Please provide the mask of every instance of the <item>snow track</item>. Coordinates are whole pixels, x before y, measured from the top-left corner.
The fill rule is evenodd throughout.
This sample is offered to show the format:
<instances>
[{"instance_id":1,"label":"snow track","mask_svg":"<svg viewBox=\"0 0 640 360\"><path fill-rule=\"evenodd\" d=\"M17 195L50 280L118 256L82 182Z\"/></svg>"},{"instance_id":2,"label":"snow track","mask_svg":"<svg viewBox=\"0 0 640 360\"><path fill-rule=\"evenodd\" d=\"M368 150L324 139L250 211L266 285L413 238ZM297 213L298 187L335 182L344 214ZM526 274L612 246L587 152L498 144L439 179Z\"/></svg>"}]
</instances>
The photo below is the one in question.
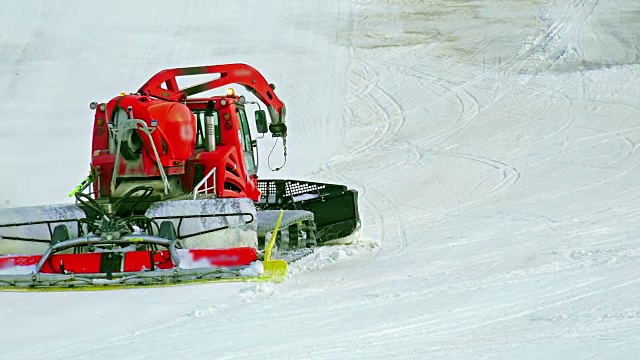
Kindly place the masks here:
<instances>
[{"instance_id":1,"label":"snow track","mask_svg":"<svg viewBox=\"0 0 640 360\"><path fill-rule=\"evenodd\" d=\"M560 0L554 1L356 0L324 3L243 1L212 6L207 2L179 4L77 2L65 8L43 1L30 6L10 0L0 13L0 87L9 101L0 103L0 162L20 180L0 179L0 205L57 201L83 177L85 140L91 117L84 104L135 87L161 68L237 61L251 63L273 81L288 108L290 159L282 174L270 174L264 164L273 143L265 142L260 149L262 175L344 183L359 190L363 229L354 245L327 247L291 266L291 276L283 285L227 284L95 293L0 294L0 347L7 358L61 358L336 359L619 359L638 358L640 331L640 245L637 228L640 199L636 184L640 167L639 4L635 1ZM43 194L18 192L25 187L37 188L42 170L36 164L45 164L46 175L63 165L70 178L51 178ZM48 151L34 153L29 146L34 131ZM20 163L10 151L29 153ZM87 26L97 12L103 17L95 26ZM57 130L55 139L43 136Z\"/></svg>"}]
</instances>

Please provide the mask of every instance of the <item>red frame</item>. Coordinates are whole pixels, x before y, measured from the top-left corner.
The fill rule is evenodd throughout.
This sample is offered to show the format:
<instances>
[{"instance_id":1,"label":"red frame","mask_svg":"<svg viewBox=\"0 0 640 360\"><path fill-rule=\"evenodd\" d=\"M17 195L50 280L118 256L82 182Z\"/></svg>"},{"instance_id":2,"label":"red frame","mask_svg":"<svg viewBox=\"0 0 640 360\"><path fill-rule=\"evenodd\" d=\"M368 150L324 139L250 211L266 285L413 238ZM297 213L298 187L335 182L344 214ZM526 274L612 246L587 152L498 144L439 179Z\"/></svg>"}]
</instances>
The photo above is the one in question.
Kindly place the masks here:
<instances>
[{"instance_id":1,"label":"red frame","mask_svg":"<svg viewBox=\"0 0 640 360\"><path fill-rule=\"evenodd\" d=\"M58 254L51 256L50 260L45 262L40 272L50 274L58 274L63 273L62 269L68 272L80 274L100 273L100 265L102 257L106 252L100 253ZM249 247L241 247L226 249L194 249L188 250L194 261L207 260L211 266L227 268L239 266L246 266L259 259L258 258L256 249ZM151 269L151 255L149 251L131 251L125 253L122 266L124 272L137 272ZM43 255L20 255L16 256L0 256L0 269L8 268L16 266L28 266L37 265ZM153 256L155 269L162 270L171 269L175 267L168 250L154 252Z\"/></svg>"},{"instance_id":2,"label":"red frame","mask_svg":"<svg viewBox=\"0 0 640 360\"><path fill-rule=\"evenodd\" d=\"M246 168L242 142L239 138L240 124L236 111L236 104L240 97L219 96L208 98L187 98L192 95L234 83L245 86L267 106L273 123L284 121L285 106L275 94L272 87L257 70L247 64L227 64L221 65L168 69L159 72L150 79L134 94L115 97L106 104L100 104L96 109L94 127L91 164L95 188L101 190L96 194L96 198L111 196L110 185L116 159L115 155L109 153L109 117L116 103L125 109L131 105L135 117L144 121L151 127L151 118L145 110L157 103L170 102L180 104L192 111L205 109L207 101L213 100L220 119L221 142L214 151L209 152L195 148L195 143L176 145L181 142L169 137L178 135L168 133L162 140L158 137L153 138L157 148L168 148L168 153L159 155L166 175L180 175L184 193L191 193L196 185L195 172L196 166L203 166L205 175L214 167L218 169L215 178L218 197L246 197L258 202L260 196L255 175L249 176ZM121 158L117 177L144 178L159 177L160 173L148 140L145 134L142 138L144 143L142 160L135 162L128 162ZM180 89L175 77L201 74L219 74L219 78L196 85ZM188 151L191 155L185 159L178 156L172 156L173 151L182 154Z\"/></svg>"}]
</instances>

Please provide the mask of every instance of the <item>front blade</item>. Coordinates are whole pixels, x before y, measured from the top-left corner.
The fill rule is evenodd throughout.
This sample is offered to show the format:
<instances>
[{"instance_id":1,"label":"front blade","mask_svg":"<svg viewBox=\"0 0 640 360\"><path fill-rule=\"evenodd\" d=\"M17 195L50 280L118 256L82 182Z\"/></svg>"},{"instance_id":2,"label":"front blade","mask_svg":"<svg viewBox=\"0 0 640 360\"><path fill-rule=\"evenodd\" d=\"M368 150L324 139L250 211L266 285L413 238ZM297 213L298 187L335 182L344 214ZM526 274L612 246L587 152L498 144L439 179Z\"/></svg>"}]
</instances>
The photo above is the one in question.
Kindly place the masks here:
<instances>
[{"instance_id":1,"label":"front blade","mask_svg":"<svg viewBox=\"0 0 640 360\"><path fill-rule=\"evenodd\" d=\"M116 290L155 287L163 287L221 282L265 282L280 283L285 280L288 266L284 260L277 260L261 261L261 271L257 274L251 266L240 269L215 269L209 268L154 271L123 274L119 279L114 272L112 279L105 278L105 274L59 274L32 274L23 273L14 275L8 274L0 276L0 292L14 292L33 291L38 292Z\"/></svg>"}]
</instances>

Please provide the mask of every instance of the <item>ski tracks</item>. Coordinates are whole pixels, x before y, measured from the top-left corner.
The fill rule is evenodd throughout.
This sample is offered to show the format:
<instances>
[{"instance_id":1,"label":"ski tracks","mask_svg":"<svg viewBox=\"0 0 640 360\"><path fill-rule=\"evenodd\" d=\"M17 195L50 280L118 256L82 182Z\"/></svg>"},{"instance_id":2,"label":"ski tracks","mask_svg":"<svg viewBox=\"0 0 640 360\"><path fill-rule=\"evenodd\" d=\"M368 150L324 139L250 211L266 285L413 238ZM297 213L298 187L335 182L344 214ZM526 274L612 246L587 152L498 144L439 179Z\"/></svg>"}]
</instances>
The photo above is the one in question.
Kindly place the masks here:
<instances>
[{"instance_id":1,"label":"ski tracks","mask_svg":"<svg viewBox=\"0 0 640 360\"><path fill-rule=\"evenodd\" d=\"M6 38L2 37L2 41L5 45L1 47L0 54L0 58L2 59L6 58L7 54L7 50L11 45L11 41L16 31L16 29L21 22L25 8L25 4L23 1L20 9L10 29Z\"/></svg>"},{"instance_id":2,"label":"ski tracks","mask_svg":"<svg viewBox=\"0 0 640 360\"><path fill-rule=\"evenodd\" d=\"M348 168L349 164L361 162L367 162L367 156L372 152L383 150L396 139L395 137L405 124L405 117L402 107L395 99L382 89L379 83L380 77L373 67L363 60L356 57L354 61L360 70L356 72L357 76L352 82L356 89L365 89L351 96L348 101L349 113L354 114L356 118L347 120L355 124L366 122L357 116L363 113L362 109L369 109L374 117L365 120L375 125L373 133L367 140L353 147L348 145L343 154L326 161L324 168L334 177L350 183L361 189L360 194L361 200L366 209L371 210L375 220L375 228L364 230L371 233L370 237L377 237L382 246L381 253L395 247L387 261L399 255L407 245L408 241L402 218L399 215L396 206L383 192L379 190L368 181L364 182L360 179L351 178L334 169L338 166L342 169ZM387 232L391 225L395 227L395 235L392 239ZM374 224L363 224L365 228ZM383 206L385 211L381 210Z\"/></svg>"},{"instance_id":3,"label":"ski tracks","mask_svg":"<svg viewBox=\"0 0 640 360\"><path fill-rule=\"evenodd\" d=\"M485 302L474 302L467 306L458 306L454 308L446 304L442 304L410 319L378 326L359 338L359 342L367 346L384 348L393 344L396 348L403 344L409 346L417 341L424 345L419 350L429 354L474 351L480 348L501 350L516 345L531 345L542 346L542 344L574 337L570 330L571 324L533 333L523 332L516 330L501 336L481 337L469 337L461 344L460 337L474 332L481 328L498 327L503 323L509 321L519 321L523 326L528 322L547 321L549 313L553 314L555 309L572 308L570 304L607 293L621 291L639 284L640 280L628 273L612 279L606 277L573 284L559 290L551 291L545 287L538 289L524 283L523 289L536 289L532 291L517 292L494 297ZM462 298L468 293L479 292L475 289L493 289L497 294L503 282L491 283L469 282L470 288L434 288L417 296L404 296L394 299L397 306L408 307L422 303L428 306L431 300L440 296L445 292L452 295L458 293ZM579 336L586 338L596 338L601 334L596 330L601 326L593 324L594 331ZM376 311L365 304L369 312ZM603 326L603 332L610 330ZM382 300L378 306L383 306Z\"/></svg>"},{"instance_id":4,"label":"ski tracks","mask_svg":"<svg viewBox=\"0 0 640 360\"><path fill-rule=\"evenodd\" d=\"M354 48L352 43L353 70L348 83L353 88L347 101L347 114L354 115L345 122L353 125L345 131L367 130L354 137L355 145L345 143L342 152L327 161L324 167L333 177L345 180L361 189L361 198L365 213L372 214L377 229L371 232L379 234L383 253L392 248L393 257L399 256L407 246L408 240L399 208L394 202L389 186L378 188L386 173L425 167L425 155L440 155L483 164L499 175L496 182L485 196L496 195L514 186L522 176L519 170L503 161L485 156L455 151L461 137L470 130L482 111L482 106L488 107L503 94L494 91L495 99L478 99L468 88L492 76L496 76L511 65L516 56L494 69L460 83L451 84L446 80L420 69L418 65L421 60L412 65L397 61L409 52L428 51L426 47L413 47L385 52L375 63L370 63L360 54L362 50ZM443 104L457 104L457 116L425 135L416 136L414 122L419 128L432 119L412 120L413 130L407 128L408 117L406 109L411 109L417 106L428 109ZM365 180L345 175L351 165L356 167L369 163L372 156L383 153L394 154L395 161L382 164L369 165L369 175ZM426 92L410 98L397 98L404 88L417 84ZM493 40L487 40L480 45L475 54L491 44ZM396 230L391 239L387 230L392 223ZM453 71L461 64L452 61L448 70ZM479 179L474 193L487 177ZM463 205L457 204L457 210ZM469 204L477 202L472 199Z\"/></svg>"}]
</instances>

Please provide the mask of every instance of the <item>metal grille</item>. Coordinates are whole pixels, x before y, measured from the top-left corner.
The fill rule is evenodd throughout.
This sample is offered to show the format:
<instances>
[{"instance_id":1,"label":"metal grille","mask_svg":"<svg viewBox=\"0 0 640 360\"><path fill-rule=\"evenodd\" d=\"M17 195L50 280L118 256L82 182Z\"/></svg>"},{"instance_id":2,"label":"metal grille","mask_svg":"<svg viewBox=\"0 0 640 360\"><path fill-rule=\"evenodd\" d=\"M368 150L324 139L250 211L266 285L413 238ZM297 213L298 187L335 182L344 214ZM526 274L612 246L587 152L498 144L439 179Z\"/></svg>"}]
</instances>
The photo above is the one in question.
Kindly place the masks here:
<instances>
[{"instance_id":1,"label":"metal grille","mask_svg":"<svg viewBox=\"0 0 640 360\"><path fill-rule=\"evenodd\" d=\"M328 188L326 184L308 182L298 181L293 181L289 180L284 182L284 196L297 196L302 194L311 193L319 193L322 189ZM258 187L260 191L261 191L263 195L276 194L277 192L277 188L276 184L277 180L258 180Z\"/></svg>"}]
</instances>

